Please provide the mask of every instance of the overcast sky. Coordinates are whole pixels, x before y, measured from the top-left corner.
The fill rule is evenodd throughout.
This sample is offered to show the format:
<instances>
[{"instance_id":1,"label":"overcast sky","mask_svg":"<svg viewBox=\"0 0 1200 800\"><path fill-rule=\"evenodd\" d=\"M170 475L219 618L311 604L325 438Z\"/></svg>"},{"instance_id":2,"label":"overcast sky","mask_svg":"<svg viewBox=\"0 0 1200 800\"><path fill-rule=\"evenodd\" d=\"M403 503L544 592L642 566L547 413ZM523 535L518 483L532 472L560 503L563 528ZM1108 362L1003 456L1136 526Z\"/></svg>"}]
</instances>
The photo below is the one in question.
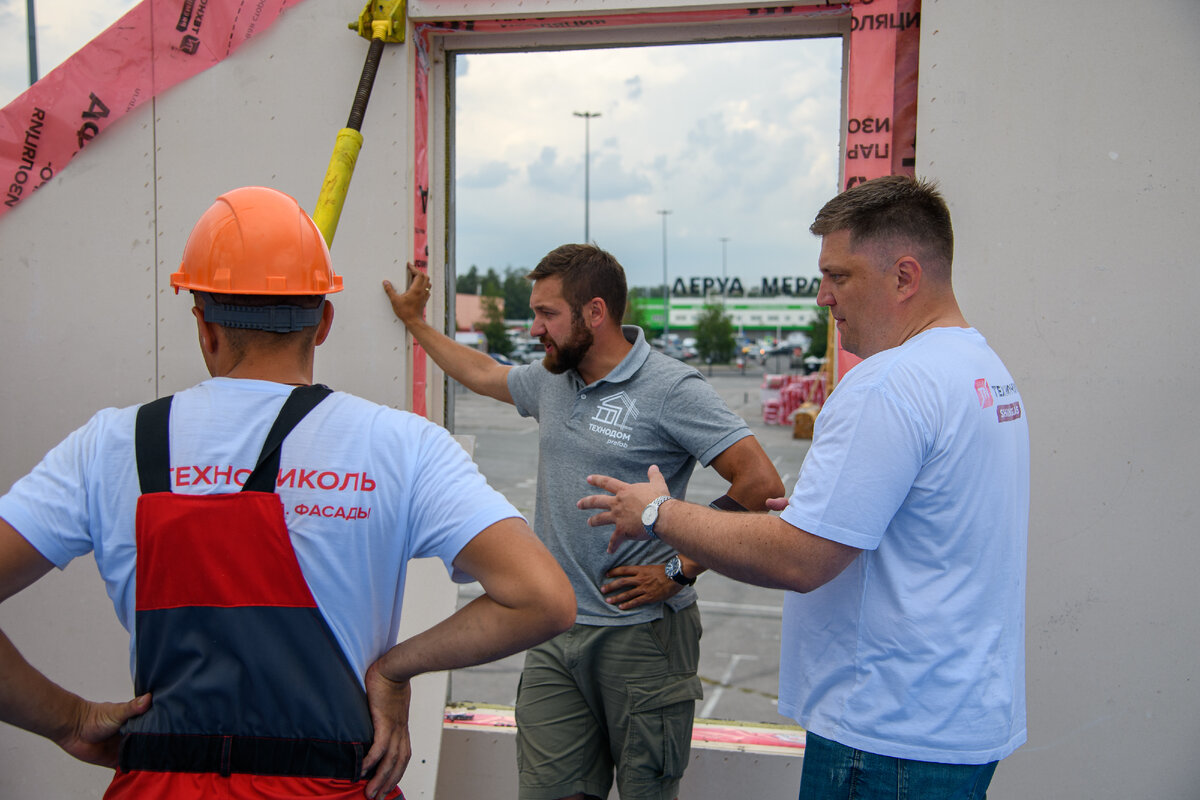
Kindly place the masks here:
<instances>
[{"instance_id":1,"label":"overcast sky","mask_svg":"<svg viewBox=\"0 0 1200 800\"><path fill-rule=\"evenodd\" d=\"M583 240L585 124L590 127L589 237L624 263L632 286L661 285L663 276L663 221L666 214L667 277L721 277L724 244L727 275L758 286L761 276L809 276L815 274L817 240L806 230L819 206L836 192L840 85L840 39L805 40L460 56L457 80L457 259L460 269L532 265L554 245ZM573 111L601 114L586 122Z\"/></svg>"},{"instance_id":2,"label":"overcast sky","mask_svg":"<svg viewBox=\"0 0 1200 800\"><path fill-rule=\"evenodd\" d=\"M531 268L552 247L584 239L584 172L585 124L590 127L589 237L621 260L633 286L661 285L663 278L663 223L665 215L668 280L722 277L722 268L749 290L764 278L815 276L818 242L806 229L816 211L837 189L841 43L836 38L763 42L458 56L456 89L457 267ZM39 74L44 75L135 5L137 0L37 0ZM0 0L0 107L28 88L26 0ZM572 112L600 113L586 123Z\"/></svg>"}]
</instances>

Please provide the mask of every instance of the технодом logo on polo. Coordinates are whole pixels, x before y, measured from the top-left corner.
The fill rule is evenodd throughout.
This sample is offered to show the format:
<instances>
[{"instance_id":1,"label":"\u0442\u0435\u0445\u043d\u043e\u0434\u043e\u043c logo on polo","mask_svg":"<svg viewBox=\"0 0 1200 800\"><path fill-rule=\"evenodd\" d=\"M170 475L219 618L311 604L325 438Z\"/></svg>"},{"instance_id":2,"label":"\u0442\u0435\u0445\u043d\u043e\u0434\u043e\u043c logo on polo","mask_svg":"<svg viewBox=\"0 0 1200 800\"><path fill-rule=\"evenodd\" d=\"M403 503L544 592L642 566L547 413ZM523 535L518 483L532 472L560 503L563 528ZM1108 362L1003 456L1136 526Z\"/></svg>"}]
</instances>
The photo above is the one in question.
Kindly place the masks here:
<instances>
[{"instance_id":1,"label":"\u0442\u0435\u0445\u043d\u043e\u0434\u043e\u043c logo on polo","mask_svg":"<svg viewBox=\"0 0 1200 800\"><path fill-rule=\"evenodd\" d=\"M589 426L589 430L607 437L607 444L626 448L631 438L629 431L633 429L630 423L639 416L635 401L623 391L600 399Z\"/></svg>"}]
</instances>

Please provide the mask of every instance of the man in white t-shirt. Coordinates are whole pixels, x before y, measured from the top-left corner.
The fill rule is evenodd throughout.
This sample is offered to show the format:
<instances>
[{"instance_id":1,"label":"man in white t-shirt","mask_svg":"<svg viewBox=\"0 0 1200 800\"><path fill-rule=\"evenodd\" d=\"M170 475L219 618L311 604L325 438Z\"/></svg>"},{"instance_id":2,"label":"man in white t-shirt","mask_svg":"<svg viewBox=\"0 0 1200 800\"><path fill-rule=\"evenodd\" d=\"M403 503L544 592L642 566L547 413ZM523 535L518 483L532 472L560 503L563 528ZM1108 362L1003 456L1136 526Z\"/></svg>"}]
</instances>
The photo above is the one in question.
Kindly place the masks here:
<instances>
[{"instance_id":1,"label":"man in white t-shirt","mask_svg":"<svg viewBox=\"0 0 1200 800\"><path fill-rule=\"evenodd\" d=\"M1029 488L1029 445L1024 406L1012 375L960 312L951 284L953 234L948 207L933 185L892 175L861 184L832 199L819 213L810 231L822 237L820 305L829 308L845 349L864 359L843 378L817 418L812 445L789 500L773 502L781 517L734 516L675 500L656 502L667 491L655 467L644 484L627 484L602 475L588 480L612 494L583 498L580 507L601 509L590 524L617 524L610 546L656 536L719 572L750 583L785 589L779 709L808 729L800 800L983 798L997 764L1025 741L1024 616Z\"/></svg>"},{"instance_id":2,"label":"man in white t-shirt","mask_svg":"<svg viewBox=\"0 0 1200 800\"><path fill-rule=\"evenodd\" d=\"M250 186L223 194L194 227L171 285L192 291L200 350L212 378L175 395L136 407L103 410L56 447L0 500L0 601L77 557L92 552L121 622L128 629L136 698L126 703L90 703L49 681L0 634L0 720L50 738L77 759L118 768L105 798L401 797L396 787L412 753L407 722L412 676L481 663L525 649L571 626L575 601L567 577L516 510L487 484L461 447L441 428L419 417L313 384L313 351L329 334L334 312L325 295L342 289L320 231L293 198L274 190ZM486 594L422 633L396 645L408 559L440 557L456 580L479 580Z\"/></svg>"}]
</instances>

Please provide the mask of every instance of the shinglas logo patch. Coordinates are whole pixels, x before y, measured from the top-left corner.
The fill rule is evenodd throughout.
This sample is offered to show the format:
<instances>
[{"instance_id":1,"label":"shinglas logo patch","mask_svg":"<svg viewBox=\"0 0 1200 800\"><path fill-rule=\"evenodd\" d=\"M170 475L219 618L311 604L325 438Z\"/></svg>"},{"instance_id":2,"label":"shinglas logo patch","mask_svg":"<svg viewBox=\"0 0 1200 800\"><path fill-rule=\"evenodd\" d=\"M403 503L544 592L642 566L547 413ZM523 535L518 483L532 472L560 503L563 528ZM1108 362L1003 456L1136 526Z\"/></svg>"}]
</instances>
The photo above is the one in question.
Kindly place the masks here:
<instances>
[{"instance_id":1,"label":"shinglas logo patch","mask_svg":"<svg viewBox=\"0 0 1200 800\"><path fill-rule=\"evenodd\" d=\"M1019 401L1013 403L996 406L997 419L1001 423L1021 419L1022 413L1020 403Z\"/></svg>"}]
</instances>

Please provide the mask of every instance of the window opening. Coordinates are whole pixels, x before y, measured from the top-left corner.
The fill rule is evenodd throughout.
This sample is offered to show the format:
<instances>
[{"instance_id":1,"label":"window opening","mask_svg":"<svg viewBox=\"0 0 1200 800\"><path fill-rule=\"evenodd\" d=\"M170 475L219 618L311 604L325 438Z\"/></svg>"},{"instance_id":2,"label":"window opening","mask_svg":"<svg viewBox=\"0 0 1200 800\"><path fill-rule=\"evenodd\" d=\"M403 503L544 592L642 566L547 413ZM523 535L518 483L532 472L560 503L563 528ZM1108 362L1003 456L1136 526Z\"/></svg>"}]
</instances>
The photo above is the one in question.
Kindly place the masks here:
<instances>
[{"instance_id":1,"label":"window opening","mask_svg":"<svg viewBox=\"0 0 1200 800\"><path fill-rule=\"evenodd\" d=\"M834 37L592 49L454 54L447 64L452 69L453 229L448 233L458 291L470 299L458 304L461 328L464 308L480 313L475 294L506 294L507 326L518 331L530 316L511 284L529 286L523 277L550 248L584 239L584 231L625 265L629 286L661 304L664 270L670 291L673 338L660 343L664 349L688 340L696 311L708 300L733 306L776 287L771 309L759 309L760 323L742 325L747 346L787 336L814 306L817 242L806 229L814 213L838 189L842 94L843 39ZM709 573L699 583L704 626L700 671L707 692L696 713L746 721L789 722L775 711L782 592L749 586ZM491 483L533 519L537 461L536 425L508 406L452 386L454 431L476 435L475 459ZM770 364L757 354L743 374L733 366L714 366L712 380L734 408L747 417L791 484L804 451L780 425L767 430L758 404L763 369L791 370L790 358ZM450 701L513 704L523 655L456 672L451 676ZM696 469L688 493L694 498L717 497L726 487L712 469ZM475 585L459 591L463 603L479 591ZM538 357L523 347L512 357L524 360Z\"/></svg>"}]
</instances>

